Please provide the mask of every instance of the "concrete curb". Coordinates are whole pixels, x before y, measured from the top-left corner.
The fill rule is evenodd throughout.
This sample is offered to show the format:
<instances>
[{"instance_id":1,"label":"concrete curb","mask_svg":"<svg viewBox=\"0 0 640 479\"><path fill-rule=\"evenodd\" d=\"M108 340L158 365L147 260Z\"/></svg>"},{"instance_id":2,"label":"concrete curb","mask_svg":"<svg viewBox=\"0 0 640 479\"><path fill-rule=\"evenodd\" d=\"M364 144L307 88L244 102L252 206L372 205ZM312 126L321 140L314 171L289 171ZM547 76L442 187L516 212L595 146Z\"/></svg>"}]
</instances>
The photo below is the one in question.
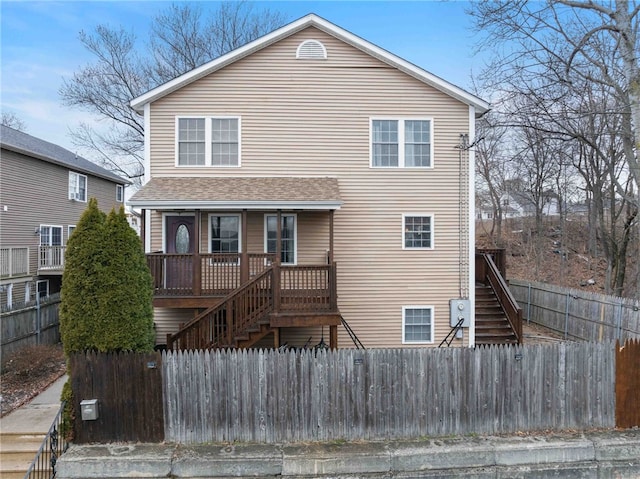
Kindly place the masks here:
<instances>
[{"instance_id":1,"label":"concrete curb","mask_svg":"<svg viewBox=\"0 0 640 479\"><path fill-rule=\"evenodd\" d=\"M57 479L159 478L164 477L189 478L261 477L354 478L464 477L471 478L544 478L548 477L577 478L640 478L640 431L612 432L551 436L458 438L376 442L324 443L281 445L249 444L217 444L189 446L164 444L156 445L144 444L72 446L58 461Z\"/></svg>"}]
</instances>

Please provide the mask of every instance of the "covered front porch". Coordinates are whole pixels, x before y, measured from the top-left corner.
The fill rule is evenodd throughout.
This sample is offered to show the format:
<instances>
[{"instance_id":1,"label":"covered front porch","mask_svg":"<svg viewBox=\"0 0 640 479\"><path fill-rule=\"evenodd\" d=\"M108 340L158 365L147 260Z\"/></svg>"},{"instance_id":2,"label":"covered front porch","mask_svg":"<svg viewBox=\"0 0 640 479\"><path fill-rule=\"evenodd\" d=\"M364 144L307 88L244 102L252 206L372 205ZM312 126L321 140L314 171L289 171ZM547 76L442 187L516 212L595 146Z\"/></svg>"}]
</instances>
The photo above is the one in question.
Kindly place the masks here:
<instances>
[{"instance_id":1,"label":"covered front porch","mask_svg":"<svg viewBox=\"0 0 640 479\"><path fill-rule=\"evenodd\" d=\"M142 239L147 251L147 260L153 277L154 297L153 303L156 308L193 309L193 318L167 336L167 347L174 349L226 347L247 347L273 333L273 346L279 346L279 329L329 325L331 347L337 347L337 327L342 320L337 303L337 266L334 260L334 211L341 206L335 178L168 178L149 182L131 199L131 205L141 209ZM191 196L201 192L207 199L198 200L183 193L172 200L185 185L189 181ZM254 199L246 198L250 189Z\"/></svg>"}]
</instances>

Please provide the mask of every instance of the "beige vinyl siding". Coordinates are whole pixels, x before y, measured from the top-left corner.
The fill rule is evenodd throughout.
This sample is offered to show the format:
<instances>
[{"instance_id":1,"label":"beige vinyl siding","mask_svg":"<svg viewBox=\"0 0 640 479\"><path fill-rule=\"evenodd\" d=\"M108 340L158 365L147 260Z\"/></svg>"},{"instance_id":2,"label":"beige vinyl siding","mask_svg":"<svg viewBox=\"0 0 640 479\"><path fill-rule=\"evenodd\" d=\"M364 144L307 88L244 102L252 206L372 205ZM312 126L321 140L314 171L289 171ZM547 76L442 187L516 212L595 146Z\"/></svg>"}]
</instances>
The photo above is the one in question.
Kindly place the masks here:
<instances>
[{"instance_id":1,"label":"beige vinyl siding","mask_svg":"<svg viewBox=\"0 0 640 479\"><path fill-rule=\"evenodd\" d=\"M34 231L41 225L62 226L62 244L66 245L68 238L68 227L76 225L88 203L68 199L70 169L8 150L2 149L1 185L0 192L0 244L4 247L28 246L30 255L30 274L35 277L37 273L40 238ZM108 213L113 207L119 207L124 204L116 202L116 184L107 180L79 172L87 177L87 188L88 198L93 197L97 198L100 209ZM24 294L22 289L18 297L14 288L14 301L23 301Z\"/></svg>"},{"instance_id":2,"label":"beige vinyl siding","mask_svg":"<svg viewBox=\"0 0 640 479\"><path fill-rule=\"evenodd\" d=\"M335 258L338 263L338 290L340 310L367 347L402 347L402 306L414 305L434 306L436 321L434 346L449 332L449 299L459 297L459 218L460 188L467 194L468 184L460 185L458 142L461 134L469 132L469 106L318 30L309 28L195 82L151 104L151 176L158 176L332 176L338 178L343 205L335 214ZM175 168L175 119L176 115L239 116L242 120L242 168ZM433 169L410 169L370 168L370 118L429 118L433 120L434 144ZM402 216L406 213L434 215L434 250L412 251L402 249ZM312 250L320 250L328 235L327 216L298 212L298 253L301 261L315 262L316 252L308 256L302 243L312 236L301 236L302 224L310 234L312 222L318 230ZM305 39L319 39L327 49L328 60L295 60L296 47ZM250 246L262 240L261 232L249 230ZM340 327L339 344L348 347L353 345ZM305 334L286 332L303 342Z\"/></svg>"}]
</instances>

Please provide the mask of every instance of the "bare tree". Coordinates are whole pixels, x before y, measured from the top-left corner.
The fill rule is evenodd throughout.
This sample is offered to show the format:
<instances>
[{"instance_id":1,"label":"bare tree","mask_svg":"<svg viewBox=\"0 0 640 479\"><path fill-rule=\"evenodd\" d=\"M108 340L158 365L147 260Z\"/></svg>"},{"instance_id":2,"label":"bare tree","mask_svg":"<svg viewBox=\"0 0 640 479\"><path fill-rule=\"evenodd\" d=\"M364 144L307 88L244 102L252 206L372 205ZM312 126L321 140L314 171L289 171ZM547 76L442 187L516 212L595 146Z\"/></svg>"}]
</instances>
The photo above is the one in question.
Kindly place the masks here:
<instances>
[{"instance_id":1,"label":"bare tree","mask_svg":"<svg viewBox=\"0 0 640 479\"><path fill-rule=\"evenodd\" d=\"M495 54L485 79L508 95L518 91L535 91L540 80L548 86L552 85L560 95L576 81L582 86L606 85L619 96L621 110L615 113L630 116L629 127L619 132L625 146L624 161L637 193L640 183L640 165L635 153L640 147L640 41L639 33L640 7L635 0L616 0L612 2L601 2L590 0L550 0L546 2L530 2L526 0L500 0L489 2L475 2L469 11L475 20L476 28L486 36L479 48L495 48ZM617 194L622 195L630 194L624 184L617 184ZM628 199L638 204L639 200L637 196Z\"/></svg>"},{"instance_id":2,"label":"bare tree","mask_svg":"<svg viewBox=\"0 0 640 479\"><path fill-rule=\"evenodd\" d=\"M0 120L0 124L7 126L16 130L24 132L26 129L26 125L23 120L18 117L15 113L3 111Z\"/></svg>"},{"instance_id":3,"label":"bare tree","mask_svg":"<svg viewBox=\"0 0 640 479\"><path fill-rule=\"evenodd\" d=\"M95 62L82 68L63 83L60 92L63 104L93 113L105 125L98 130L84 123L73 134L75 144L92 152L109 169L139 184L144 173L143 155L144 133L143 118L129 106L130 101L153 88L265 34L284 23L282 16L267 9L255 10L252 4L247 2L229 2L222 4L206 17L200 4L172 5L156 17L152 25L148 44L145 49L137 43L134 33L121 27L114 29L100 24L93 33L81 32L79 39L95 58Z\"/></svg>"}]
</instances>

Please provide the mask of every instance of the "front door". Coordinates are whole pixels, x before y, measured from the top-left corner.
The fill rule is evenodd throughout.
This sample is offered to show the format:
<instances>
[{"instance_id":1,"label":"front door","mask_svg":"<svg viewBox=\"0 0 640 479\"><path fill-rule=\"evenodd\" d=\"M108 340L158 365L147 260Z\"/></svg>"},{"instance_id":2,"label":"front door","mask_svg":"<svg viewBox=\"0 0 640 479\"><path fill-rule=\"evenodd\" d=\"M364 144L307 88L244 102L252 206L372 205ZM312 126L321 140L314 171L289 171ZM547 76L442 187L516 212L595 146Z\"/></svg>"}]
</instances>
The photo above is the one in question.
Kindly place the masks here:
<instances>
[{"instance_id":1,"label":"front door","mask_svg":"<svg viewBox=\"0 0 640 479\"><path fill-rule=\"evenodd\" d=\"M193 282L193 256L195 244L195 218L192 216L165 216L165 252L169 254L166 261L165 270L166 271L165 280L166 288L173 289L192 290Z\"/></svg>"}]
</instances>

